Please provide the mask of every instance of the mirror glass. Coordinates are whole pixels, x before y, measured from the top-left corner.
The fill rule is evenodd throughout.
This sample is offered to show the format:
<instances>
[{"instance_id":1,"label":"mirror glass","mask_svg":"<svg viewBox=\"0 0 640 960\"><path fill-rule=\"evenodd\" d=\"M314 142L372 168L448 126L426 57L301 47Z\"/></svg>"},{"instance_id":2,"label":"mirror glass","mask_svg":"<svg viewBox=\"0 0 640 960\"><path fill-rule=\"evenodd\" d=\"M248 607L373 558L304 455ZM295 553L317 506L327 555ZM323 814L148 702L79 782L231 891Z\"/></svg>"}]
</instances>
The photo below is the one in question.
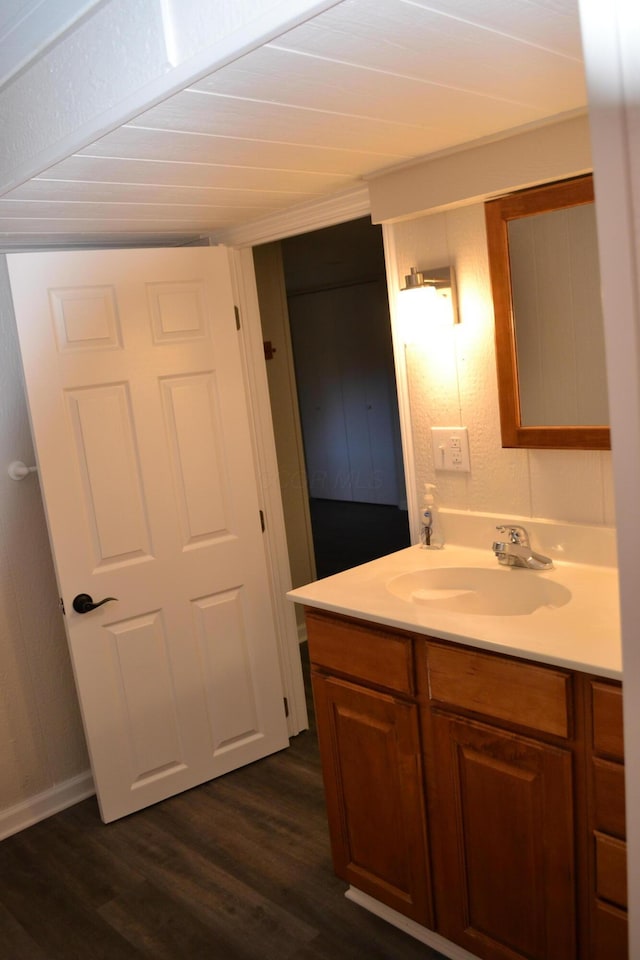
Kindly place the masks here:
<instances>
[{"instance_id":1,"label":"mirror glass","mask_svg":"<svg viewBox=\"0 0 640 960\"><path fill-rule=\"evenodd\" d=\"M608 413L598 255L592 181L590 176L520 192L486 203L490 266L496 318L496 343L503 446L603 449L609 446Z\"/></svg>"}]
</instances>

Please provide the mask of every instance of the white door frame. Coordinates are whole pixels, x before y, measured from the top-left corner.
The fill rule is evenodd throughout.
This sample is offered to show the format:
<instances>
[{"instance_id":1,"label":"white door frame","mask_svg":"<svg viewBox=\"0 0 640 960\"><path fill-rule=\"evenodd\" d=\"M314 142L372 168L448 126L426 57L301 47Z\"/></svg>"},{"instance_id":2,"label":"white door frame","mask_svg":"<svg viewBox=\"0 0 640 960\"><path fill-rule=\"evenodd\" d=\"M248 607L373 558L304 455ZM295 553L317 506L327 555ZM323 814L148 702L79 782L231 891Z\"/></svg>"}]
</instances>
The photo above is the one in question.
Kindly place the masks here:
<instances>
[{"instance_id":1,"label":"white door frame","mask_svg":"<svg viewBox=\"0 0 640 960\"><path fill-rule=\"evenodd\" d=\"M253 264L252 246L277 240L370 215L369 193L367 187L360 187L314 204L311 209L306 205L225 234L224 243L240 245L231 251L232 277L241 314L241 333L244 351L247 387L251 411L258 485L266 515L265 546L271 581L273 607L279 646L282 680L289 707L288 728L291 737L308 725L299 652L300 639L293 605L284 595L292 587L279 481L258 301ZM401 432L406 485L409 470L413 470L413 454L406 373L404 369L404 347L398 353L398 344L393 343L400 412ZM410 504L417 499L411 483L411 497ZM388 290L392 291L388 268Z\"/></svg>"},{"instance_id":2,"label":"white door frame","mask_svg":"<svg viewBox=\"0 0 640 960\"><path fill-rule=\"evenodd\" d=\"M613 0L605 5L599 0L579 0L589 98L595 193L602 287L616 501L624 680L624 716L629 924L629 958L640 957L640 745L640 595L637 584L640 561L640 511L637 498L640 472L640 74L637 63L640 46L640 17L637 5L625 0Z\"/></svg>"},{"instance_id":3,"label":"white door frame","mask_svg":"<svg viewBox=\"0 0 640 960\"><path fill-rule=\"evenodd\" d=\"M257 485L265 518L264 544L271 587L273 613L279 652L280 670L288 708L287 726L290 737L309 727L299 649L299 638L294 606L285 596L292 586L278 472L278 467L272 421L257 293L251 247L230 250L231 275L236 301L240 314L240 334L250 419L250 429L253 435Z\"/></svg>"}]
</instances>

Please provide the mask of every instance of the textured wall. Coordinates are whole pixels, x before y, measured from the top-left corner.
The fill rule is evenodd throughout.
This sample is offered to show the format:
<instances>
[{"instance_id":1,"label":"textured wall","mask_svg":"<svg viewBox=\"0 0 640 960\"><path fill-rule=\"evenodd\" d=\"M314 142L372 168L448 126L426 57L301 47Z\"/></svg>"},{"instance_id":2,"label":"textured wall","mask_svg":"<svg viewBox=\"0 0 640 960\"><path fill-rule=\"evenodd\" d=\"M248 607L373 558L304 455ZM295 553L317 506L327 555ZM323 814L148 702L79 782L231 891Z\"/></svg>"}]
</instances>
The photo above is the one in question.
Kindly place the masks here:
<instances>
[{"instance_id":1,"label":"textured wall","mask_svg":"<svg viewBox=\"0 0 640 960\"><path fill-rule=\"evenodd\" d=\"M13 459L33 464L34 458L23 391L21 365L4 256L0 260L0 772L0 812L87 770L88 762L71 671L37 477L33 475L17 483L9 478L5 469Z\"/></svg>"},{"instance_id":2,"label":"textured wall","mask_svg":"<svg viewBox=\"0 0 640 960\"><path fill-rule=\"evenodd\" d=\"M597 524L614 525L614 517L611 457L609 452L581 451L515 450L501 448L495 359L493 318L483 205L477 204L397 223L392 228L395 241L398 277L404 276L412 265L423 271L452 263L456 271L461 324L434 330L427 346L406 346L416 464L416 485L421 497L423 481L437 480L441 506L451 508ZM430 427L464 425L469 428L471 474L434 473Z\"/></svg>"}]
</instances>

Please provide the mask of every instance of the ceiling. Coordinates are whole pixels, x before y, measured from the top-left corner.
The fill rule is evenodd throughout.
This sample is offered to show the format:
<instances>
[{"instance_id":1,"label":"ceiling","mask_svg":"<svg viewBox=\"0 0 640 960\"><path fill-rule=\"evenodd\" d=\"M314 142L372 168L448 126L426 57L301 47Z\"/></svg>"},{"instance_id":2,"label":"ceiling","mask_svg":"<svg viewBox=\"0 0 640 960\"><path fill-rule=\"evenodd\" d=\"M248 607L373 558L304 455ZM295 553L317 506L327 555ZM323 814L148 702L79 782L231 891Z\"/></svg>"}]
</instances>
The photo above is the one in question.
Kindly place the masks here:
<instances>
[{"instance_id":1,"label":"ceiling","mask_svg":"<svg viewBox=\"0 0 640 960\"><path fill-rule=\"evenodd\" d=\"M373 174L458 145L585 108L586 95L576 0L344 0L334 7L220 69L4 195L0 202L0 243L25 246L50 243L130 243L157 240L182 243L210 234L223 239L225 231L354 187Z\"/></svg>"}]
</instances>

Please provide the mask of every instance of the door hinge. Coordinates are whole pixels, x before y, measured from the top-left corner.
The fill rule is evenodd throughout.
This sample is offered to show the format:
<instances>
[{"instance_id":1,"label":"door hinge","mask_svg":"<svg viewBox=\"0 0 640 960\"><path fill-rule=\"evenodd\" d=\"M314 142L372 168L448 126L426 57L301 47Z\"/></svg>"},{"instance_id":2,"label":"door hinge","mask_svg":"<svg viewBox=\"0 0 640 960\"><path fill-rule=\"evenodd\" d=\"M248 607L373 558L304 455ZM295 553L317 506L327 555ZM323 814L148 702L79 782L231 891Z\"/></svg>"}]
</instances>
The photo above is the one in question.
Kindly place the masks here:
<instances>
[{"instance_id":1,"label":"door hinge","mask_svg":"<svg viewBox=\"0 0 640 960\"><path fill-rule=\"evenodd\" d=\"M63 615L66 615L65 607L63 598L61 596L59 599L59 607Z\"/></svg>"},{"instance_id":2,"label":"door hinge","mask_svg":"<svg viewBox=\"0 0 640 960\"><path fill-rule=\"evenodd\" d=\"M285 696L283 699L284 705L285 717L287 718L289 717L289 713L288 700Z\"/></svg>"},{"instance_id":3,"label":"door hinge","mask_svg":"<svg viewBox=\"0 0 640 960\"><path fill-rule=\"evenodd\" d=\"M264 533L266 529L265 519L264 516L264 512L261 510L259 511L260 515L261 531Z\"/></svg>"},{"instance_id":4,"label":"door hinge","mask_svg":"<svg viewBox=\"0 0 640 960\"><path fill-rule=\"evenodd\" d=\"M270 340L264 340L263 343L265 360L267 361L273 359L277 349Z\"/></svg>"},{"instance_id":5,"label":"door hinge","mask_svg":"<svg viewBox=\"0 0 640 960\"><path fill-rule=\"evenodd\" d=\"M238 306L234 305L235 320L236 324L236 329L239 331L241 328L240 316L240 312Z\"/></svg>"}]
</instances>

